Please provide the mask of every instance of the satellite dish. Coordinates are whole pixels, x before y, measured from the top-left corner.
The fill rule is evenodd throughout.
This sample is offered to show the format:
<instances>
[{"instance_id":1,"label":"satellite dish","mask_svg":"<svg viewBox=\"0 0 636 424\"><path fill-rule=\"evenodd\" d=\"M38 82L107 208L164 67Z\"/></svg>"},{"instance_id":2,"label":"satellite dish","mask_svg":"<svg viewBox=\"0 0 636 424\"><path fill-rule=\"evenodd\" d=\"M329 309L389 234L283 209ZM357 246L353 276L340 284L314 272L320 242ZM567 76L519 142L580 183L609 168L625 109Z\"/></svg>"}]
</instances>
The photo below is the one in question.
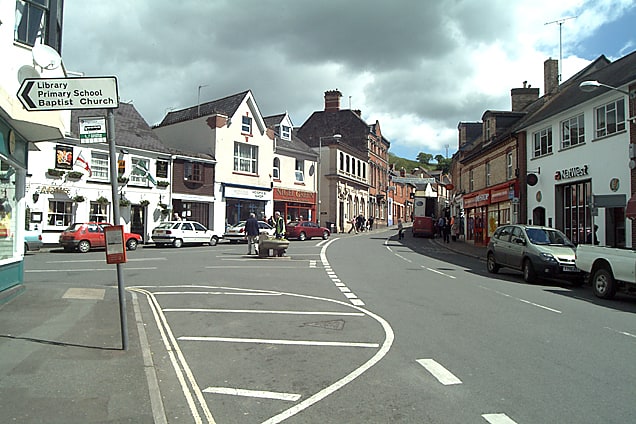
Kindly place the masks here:
<instances>
[{"instance_id":1,"label":"satellite dish","mask_svg":"<svg viewBox=\"0 0 636 424\"><path fill-rule=\"evenodd\" d=\"M47 45L43 44L36 44L32 49L32 54L34 63L44 69L49 70L53 70L58 68L61 64L61 58L57 51Z\"/></svg>"},{"instance_id":2,"label":"satellite dish","mask_svg":"<svg viewBox=\"0 0 636 424\"><path fill-rule=\"evenodd\" d=\"M34 67L30 65L25 65L21 67L20 67L18 71L17 76L19 83L22 84L26 78L40 78L40 74L35 67Z\"/></svg>"}]
</instances>

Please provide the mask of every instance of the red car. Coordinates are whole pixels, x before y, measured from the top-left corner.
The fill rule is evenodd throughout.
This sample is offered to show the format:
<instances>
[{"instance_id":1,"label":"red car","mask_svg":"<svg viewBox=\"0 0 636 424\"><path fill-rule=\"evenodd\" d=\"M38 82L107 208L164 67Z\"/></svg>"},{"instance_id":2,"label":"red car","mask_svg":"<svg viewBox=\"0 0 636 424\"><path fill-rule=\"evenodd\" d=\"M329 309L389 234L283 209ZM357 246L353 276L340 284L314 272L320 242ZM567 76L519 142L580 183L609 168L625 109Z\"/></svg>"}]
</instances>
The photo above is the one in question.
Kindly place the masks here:
<instances>
[{"instance_id":1,"label":"red car","mask_svg":"<svg viewBox=\"0 0 636 424\"><path fill-rule=\"evenodd\" d=\"M92 248L105 248L105 243L104 228L112 225L108 223L89 222L87 223L76 223L72 224L62 232L59 238L59 242L65 251L69 251L78 250L83 253L89 252ZM125 232L124 237L127 250L136 250L138 243L142 242L142 236L138 234Z\"/></svg>"},{"instance_id":2,"label":"red car","mask_svg":"<svg viewBox=\"0 0 636 424\"><path fill-rule=\"evenodd\" d=\"M331 234L329 229L319 226L315 222L307 221L293 221L286 224L286 237L290 239L294 238L302 241L314 237L320 237L323 239L327 239Z\"/></svg>"}]
</instances>

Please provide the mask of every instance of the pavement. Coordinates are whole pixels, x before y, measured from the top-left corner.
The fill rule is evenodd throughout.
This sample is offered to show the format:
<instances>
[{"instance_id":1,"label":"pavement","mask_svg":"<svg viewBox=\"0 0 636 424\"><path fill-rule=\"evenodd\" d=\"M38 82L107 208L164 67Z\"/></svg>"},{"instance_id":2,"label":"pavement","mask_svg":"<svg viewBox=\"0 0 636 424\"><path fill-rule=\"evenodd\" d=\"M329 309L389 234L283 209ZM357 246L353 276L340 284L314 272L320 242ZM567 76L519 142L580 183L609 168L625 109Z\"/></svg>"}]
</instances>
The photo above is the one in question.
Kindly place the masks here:
<instances>
[{"instance_id":1,"label":"pavement","mask_svg":"<svg viewBox=\"0 0 636 424\"><path fill-rule=\"evenodd\" d=\"M46 283L26 283L12 292L13 296L0 299L0 400L1 422L63 424L82 423L167 423L143 324L137 321L139 308L136 297L128 293L126 300L128 339L127 350L122 350L121 322L118 291L112 287L96 288L87 281L86 288L66 283L63 277ZM433 241L443 248L481 259L485 259L485 249L462 239L445 243L438 237Z\"/></svg>"}]
</instances>

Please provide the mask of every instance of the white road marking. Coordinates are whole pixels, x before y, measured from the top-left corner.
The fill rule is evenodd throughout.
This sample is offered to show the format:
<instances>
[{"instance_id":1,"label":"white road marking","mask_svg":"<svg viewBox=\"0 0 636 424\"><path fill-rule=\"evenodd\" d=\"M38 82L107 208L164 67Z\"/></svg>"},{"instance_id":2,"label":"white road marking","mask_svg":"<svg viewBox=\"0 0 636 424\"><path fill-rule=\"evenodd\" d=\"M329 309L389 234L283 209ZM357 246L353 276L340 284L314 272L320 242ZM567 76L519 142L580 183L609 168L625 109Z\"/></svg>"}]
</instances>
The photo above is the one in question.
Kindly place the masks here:
<instances>
[{"instance_id":1,"label":"white road marking","mask_svg":"<svg viewBox=\"0 0 636 424\"><path fill-rule=\"evenodd\" d=\"M365 304L362 300L358 299L351 299L351 303L354 305L359 306L364 306Z\"/></svg>"},{"instance_id":2,"label":"white road marking","mask_svg":"<svg viewBox=\"0 0 636 424\"><path fill-rule=\"evenodd\" d=\"M344 286L340 287L338 287L340 291L344 293L348 292L352 292L351 291L348 287Z\"/></svg>"},{"instance_id":3,"label":"white road marking","mask_svg":"<svg viewBox=\"0 0 636 424\"><path fill-rule=\"evenodd\" d=\"M432 272L448 277L452 279L456 279L456 277L442 272L434 269L423 266L420 267L424 268L429 271Z\"/></svg>"},{"instance_id":4,"label":"white road marking","mask_svg":"<svg viewBox=\"0 0 636 424\"><path fill-rule=\"evenodd\" d=\"M249 266L239 265L233 266L229 265L227 266L205 266L204 269L254 269L261 270L265 268L270 269L304 269L304 266L290 266L268 265L264 266L262 265L254 266ZM262 261L261 264L264 264L264 261ZM252 259L247 259L250 261Z\"/></svg>"},{"instance_id":5,"label":"white road marking","mask_svg":"<svg viewBox=\"0 0 636 424\"><path fill-rule=\"evenodd\" d=\"M237 396L272 399L276 400L295 401L299 400L302 396L299 394L284 393L276 392L241 389L218 387L209 387L203 390L204 393L210 393L232 395Z\"/></svg>"},{"instance_id":6,"label":"white road marking","mask_svg":"<svg viewBox=\"0 0 636 424\"><path fill-rule=\"evenodd\" d=\"M307 340L299 340L265 339L241 338L219 337L193 336L182 336L177 339L183 341L223 342L260 344L281 345L312 346L352 347L361 348L375 348L379 347L379 343L346 342L313 341Z\"/></svg>"},{"instance_id":7,"label":"white road marking","mask_svg":"<svg viewBox=\"0 0 636 424\"><path fill-rule=\"evenodd\" d=\"M501 413L498 413L494 414L482 414L482 417L487 421L492 424L517 424L514 420L510 419L506 414Z\"/></svg>"},{"instance_id":8,"label":"white road marking","mask_svg":"<svg viewBox=\"0 0 636 424\"><path fill-rule=\"evenodd\" d=\"M110 268L106 268L74 269L65 269L61 270L57 269L32 270L25 270L24 273L39 273L62 272L83 272L106 271L112 271L116 270L115 266ZM128 267L124 266L124 270L156 270L158 267Z\"/></svg>"},{"instance_id":9,"label":"white road marking","mask_svg":"<svg viewBox=\"0 0 636 424\"><path fill-rule=\"evenodd\" d=\"M219 309L203 309L181 308L170 308L166 309L163 309L163 312L198 312L221 313L237 313L260 314L272 314L295 315L319 315L342 316L364 316L364 313L354 312L342 312L320 311L294 311L272 310L263 310Z\"/></svg>"},{"instance_id":10,"label":"white road marking","mask_svg":"<svg viewBox=\"0 0 636 424\"><path fill-rule=\"evenodd\" d=\"M280 293L265 292L261 293L249 293L241 292L237 293L233 292L224 292L220 291L216 292L196 291L189 292L167 291L165 292L154 292L153 295L191 295L195 294L196 295L200 294L215 295L226 295L249 296L280 296Z\"/></svg>"},{"instance_id":11,"label":"white road marking","mask_svg":"<svg viewBox=\"0 0 636 424\"><path fill-rule=\"evenodd\" d=\"M631 333L614 329L613 329L609 327L604 327L604 328L609 330L629 337L636 338L636 335Z\"/></svg>"},{"instance_id":12,"label":"white road marking","mask_svg":"<svg viewBox=\"0 0 636 424\"><path fill-rule=\"evenodd\" d=\"M105 263L105 259L103 258L101 259L93 259L71 260L45 261L45 263L51 264L60 263L79 263L98 262ZM131 262L154 261L164 261L168 259L165 257L159 257L155 258L132 258L134 259L127 258L127 262Z\"/></svg>"},{"instance_id":13,"label":"white road marking","mask_svg":"<svg viewBox=\"0 0 636 424\"><path fill-rule=\"evenodd\" d=\"M462 381L455 376L449 371L439 363L432 359L419 359L415 361L421 365L435 377L441 384L446 385L451 385L462 384Z\"/></svg>"},{"instance_id":14,"label":"white road marking","mask_svg":"<svg viewBox=\"0 0 636 424\"><path fill-rule=\"evenodd\" d=\"M492 291L502 296L510 298L518 301L524 303L552 312L560 314L563 312L559 310L558 310L542 305L523 299L515 297L505 293L483 286L479 285L478 287L483 288L481 289Z\"/></svg>"}]
</instances>

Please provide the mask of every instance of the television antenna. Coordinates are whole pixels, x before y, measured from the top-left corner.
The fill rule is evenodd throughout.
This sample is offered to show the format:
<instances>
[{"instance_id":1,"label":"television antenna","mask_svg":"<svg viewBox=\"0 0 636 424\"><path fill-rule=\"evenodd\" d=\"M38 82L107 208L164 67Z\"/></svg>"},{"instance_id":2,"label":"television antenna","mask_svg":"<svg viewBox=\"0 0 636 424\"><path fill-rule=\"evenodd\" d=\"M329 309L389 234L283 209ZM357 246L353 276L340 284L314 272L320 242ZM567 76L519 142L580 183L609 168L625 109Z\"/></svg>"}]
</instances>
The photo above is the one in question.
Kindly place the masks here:
<instances>
[{"instance_id":1,"label":"television antenna","mask_svg":"<svg viewBox=\"0 0 636 424\"><path fill-rule=\"evenodd\" d=\"M562 81L562 64L563 60L562 49L562 26L564 22L579 17L578 16L574 16L563 18L545 23L544 25L557 24L559 25L559 67L558 79L559 83Z\"/></svg>"}]
</instances>

